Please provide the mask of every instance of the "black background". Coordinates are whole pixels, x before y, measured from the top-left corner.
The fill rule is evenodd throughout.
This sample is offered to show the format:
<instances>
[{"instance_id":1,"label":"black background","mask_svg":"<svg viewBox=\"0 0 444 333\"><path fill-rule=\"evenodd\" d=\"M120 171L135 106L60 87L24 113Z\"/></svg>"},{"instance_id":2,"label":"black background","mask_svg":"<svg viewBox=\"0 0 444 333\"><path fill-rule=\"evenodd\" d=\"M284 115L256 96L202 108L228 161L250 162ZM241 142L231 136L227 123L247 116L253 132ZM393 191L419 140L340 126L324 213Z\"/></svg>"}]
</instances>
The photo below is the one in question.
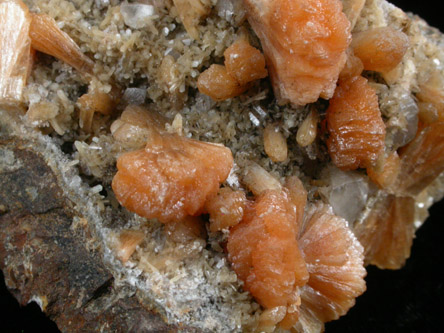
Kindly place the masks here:
<instances>
[{"instance_id":1,"label":"black background","mask_svg":"<svg viewBox=\"0 0 444 333\"><path fill-rule=\"evenodd\" d=\"M326 324L326 331L330 333L335 332L444 332L444 279L442 274L444 261L444 201L434 205L430 211L431 216L417 232L413 245L411 257L403 269L396 271L383 271L373 267L368 267L367 286L367 292L357 299L356 306L351 309L347 315L339 320ZM3 277L0 271L0 332L58 332L56 326L42 314L35 302L21 308L4 286ZM404 10L413 12L426 19L430 25L437 27L444 32L443 12L439 0L424 0L410 1L392 0L391 2Z\"/></svg>"}]
</instances>

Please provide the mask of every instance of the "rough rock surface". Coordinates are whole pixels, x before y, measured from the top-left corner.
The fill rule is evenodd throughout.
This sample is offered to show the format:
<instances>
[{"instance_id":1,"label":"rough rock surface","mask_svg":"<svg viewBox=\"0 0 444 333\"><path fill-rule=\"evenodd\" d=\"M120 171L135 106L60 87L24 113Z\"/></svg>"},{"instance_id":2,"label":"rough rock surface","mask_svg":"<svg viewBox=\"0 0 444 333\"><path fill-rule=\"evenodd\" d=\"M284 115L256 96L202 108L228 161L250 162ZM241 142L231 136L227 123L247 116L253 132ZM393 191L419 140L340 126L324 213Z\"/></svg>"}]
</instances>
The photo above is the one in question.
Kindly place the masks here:
<instances>
[{"instance_id":1,"label":"rough rock surface","mask_svg":"<svg viewBox=\"0 0 444 333\"><path fill-rule=\"evenodd\" d=\"M3 135L0 140L0 267L3 271L8 288L23 306L34 300L50 318L55 321L60 329L67 332L99 331L126 332L167 332L174 331L178 328L166 324L159 315L153 312L139 302L134 291L117 288L113 284L113 277L102 262L100 251L87 250L87 243L91 236L86 223L82 225L82 218L75 215L71 209L72 203L65 198L54 173L39 153L25 147L23 141L14 140ZM74 228L76 220L81 227Z\"/></svg>"}]
</instances>

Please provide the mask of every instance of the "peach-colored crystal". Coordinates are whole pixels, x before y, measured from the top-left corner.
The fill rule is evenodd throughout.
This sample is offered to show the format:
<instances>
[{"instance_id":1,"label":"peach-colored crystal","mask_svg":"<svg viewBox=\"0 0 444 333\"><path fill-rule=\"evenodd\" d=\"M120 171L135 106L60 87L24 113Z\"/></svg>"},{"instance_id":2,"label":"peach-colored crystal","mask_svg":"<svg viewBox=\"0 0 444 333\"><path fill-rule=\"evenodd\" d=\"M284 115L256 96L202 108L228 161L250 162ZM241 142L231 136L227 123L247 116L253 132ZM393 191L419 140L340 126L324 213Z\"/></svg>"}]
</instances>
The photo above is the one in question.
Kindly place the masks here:
<instances>
[{"instance_id":1,"label":"peach-colored crystal","mask_svg":"<svg viewBox=\"0 0 444 333\"><path fill-rule=\"evenodd\" d=\"M430 119L430 113L436 113L437 117L440 121L444 121L444 79L442 73L436 70L435 69L425 81L419 83L419 91L416 96L420 102L425 103L420 110L420 117L421 115L421 111L428 113Z\"/></svg>"},{"instance_id":2,"label":"peach-colored crystal","mask_svg":"<svg viewBox=\"0 0 444 333\"><path fill-rule=\"evenodd\" d=\"M241 38L225 50L224 54L225 60L224 64L228 73L236 79L240 85L245 85L250 82L266 77L268 73L265 67L265 59L262 53L257 49L250 45L246 38Z\"/></svg>"},{"instance_id":3,"label":"peach-colored crystal","mask_svg":"<svg viewBox=\"0 0 444 333\"><path fill-rule=\"evenodd\" d=\"M429 125L419 130L417 135L414 140L400 150L399 153L401 160L400 172L397 181L393 187L399 195L416 196L423 190L439 175L444 171L444 122L440 121Z\"/></svg>"},{"instance_id":4,"label":"peach-colored crystal","mask_svg":"<svg viewBox=\"0 0 444 333\"><path fill-rule=\"evenodd\" d=\"M206 16L210 11L211 7L209 2L204 0L172 0L176 8L180 18L186 30L190 36L194 39L199 39L199 34L198 27L200 20Z\"/></svg>"},{"instance_id":5,"label":"peach-colored crystal","mask_svg":"<svg viewBox=\"0 0 444 333\"><path fill-rule=\"evenodd\" d=\"M370 179L382 189L386 189L390 187L396 180L400 171L400 165L401 167L400 159L397 153L394 152L385 157L381 158L381 163L377 162L375 166L371 166L367 168L367 173Z\"/></svg>"},{"instance_id":6,"label":"peach-colored crystal","mask_svg":"<svg viewBox=\"0 0 444 333\"><path fill-rule=\"evenodd\" d=\"M233 158L230 150L225 146L202 142L182 137L175 134L159 133L154 131L144 149L124 154L120 156L117 162L118 171L113 180L112 187L119 202L129 210L148 218L156 218L162 223L180 221L188 215L200 215L203 211L205 201L211 196L216 194L220 185L228 176L233 164Z\"/></svg>"},{"instance_id":7,"label":"peach-colored crystal","mask_svg":"<svg viewBox=\"0 0 444 333\"><path fill-rule=\"evenodd\" d=\"M110 129L114 139L118 142L130 148L139 149L145 146L151 134L155 131L164 129L167 119L157 112L138 106L130 105L125 109L121 115L121 117L113 122Z\"/></svg>"},{"instance_id":8,"label":"peach-colored crystal","mask_svg":"<svg viewBox=\"0 0 444 333\"><path fill-rule=\"evenodd\" d=\"M378 98L374 89L369 86L366 79L362 77L354 77L340 81L334 96L330 101L326 116L328 129L330 136L327 141L328 150L334 164L342 170L351 170L361 167L366 167L374 164L383 151L386 131L385 126L380 113L378 102Z\"/></svg>"},{"instance_id":9,"label":"peach-colored crystal","mask_svg":"<svg viewBox=\"0 0 444 333\"><path fill-rule=\"evenodd\" d=\"M322 203L318 203L309 208L304 223L301 227L298 242L310 275L308 283L301 288L301 306L300 321L301 325L317 325L322 327L322 323L336 319L345 314L355 303L355 298L363 293L366 288L365 279L366 271L363 265L363 248L351 231L346 221L334 214L331 207Z\"/></svg>"},{"instance_id":10,"label":"peach-colored crystal","mask_svg":"<svg viewBox=\"0 0 444 333\"><path fill-rule=\"evenodd\" d=\"M142 242L146 235L142 231L136 230L124 230L118 235L117 254L117 258L124 263L128 261L128 260L134 252L137 246Z\"/></svg>"},{"instance_id":11,"label":"peach-colored crystal","mask_svg":"<svg viewBox=\"0 0 444 333\"><path fill-rule=\"evenodd\" d=\"M315 141L317 134L317 130L319 118L318 112L314 109L312 109L302 123L297 132L296 139L297 143L302 147L305 147L311 144Z\"/></svg>"},{"instance_id":12,"label":"peach-colored crystal","mask_svg":"<svg viewBox=\"0 0 444 333\"><path fill-rule=\"evenodd\" d=\"M282 187L281 183L267 171L259 165L251 161L244 169L244 173L242 181L251 192L256 196L269 189L280 190Z\"/></svg>"},{"instance_id":13,"label":"peach-colored crystal","mask_svg":"<svg viewBox=\"0 0 444 333\"><path fill-rule=\"evenodd\" d=\"M268 70L271 78L276 98L282 103L290 102L296 105L303 105L317 101L320 97L328 99L333 95L338 77L346 61L346 51L351 40L350 23L342 10L341 0L243 0L246 6L248 19L253 29L260 39L266 57Z\"/></svg>"},{"instance_id":14,"label":"peach-colored crystal","mask_svg":"<svg viewBox=\"0 0 444 333\"><path fill-rule=\"evenodd\" d=\"M303 184L299 178L295 176L291 176L286 179L284 186L288 190L289 198L290 202L295 205L296 209L297 220L296 218L298 229L303 220L305 208L307 201L307 192L303 185Z\"/></svg>"},{"instance_id":15,"label":"peach-colored crystal","mask_svg":"<svg viewBox=\"0 0 444 333\"><path fill-rule=\"evenodd\" d=\"M217 101L221 101L230 98L241 95L249 87L245 86L241 86L234 77L229 74L225 66L213 64L206 70L199 75L197 85L198 88L201 93L209 96L213 99Z\"/></svg>"},{"instance_id":16,"label":"peach-colored crystal","mask_svg":"<svg viewBox=\"0 0 444 333\"><path fill-rule=\"evenodd\" d=\"M365 260L366 264L372 264L385 269L399 269L404 265L406 260L410 255L410 251L414 235L415 201L412 197L397 197L393 195L381 195L373 206L368 216L362 221L356 224L354 228L355 233L365 250Z\"/></svg>"},{"instance_id":17,"label":"peach-colored crystal","mask_svg":"<svg viewBox=\"0 0 444 333\"><path fill-rule=\"evenodd\" d=\"M264 147L265 152L273 162L282 162L286 160L288 153L287 140L282 132L281 128L276 124L268 124L264 129L263 135L263 139Z\"/></svg>"},{"instance_id":18,"label":"peach-colored crystal","mask_svg":"<svg viewBox=\"0 0 444 333\"><path fill-rule=\"evenodd\" d=\"M77 70L83 73L92 73L94 64L80 49L78 45L73 41L71 37L60 29L54 19L46 14L36 14L32 13L32 21L29 34L31 38L32 47L39 51L50 55L69 64Z\"/></svg>"},{"instance_id":19,"label":"peach-colored crystal","mask_svg":"<svg viewBox=\"0 0 444 333\"><path fill-rule=\"evenodd\" d=\"M291 202L287 190L267 190L257 197L254 203L248 207L241 222L230 230L227 247L230 260L237 275L245 283L244 288L252 293L258 302L266 308L272 308L278 306L288 306L293 303L293 297L297 287L305 284L308 279L307 269L300 253L296 239L296 206Z\"/></svg>"},{"instance_id":20,"label":"peach-colored crystal","mask_svg":"<svg viewBox=\"0 0 444 333\"><path fill-rule=\"evenodd\" d=\"M351 23L352 30L355 25L365 4L365 0L342 0L343 7L343 11Z\"/></svg>"},{"instance_id":21,"label":"peach-colored crystal","mask_svg":"<svg viewBox=\"0 0 444 333\"><path fill-rule=\"evenodd\" d=\"M31 18L27 7L21 0L5 0L0 2L0 104L19 104L22 100L23 89L26 83L30 67L32 66L31 60L29 30Z\"/></svg>"},{"instance_id":22,"label":"peach-colored crystal","mask_svg":"<svg viewBox=\"0 0 444 333\"><path fill-rule=\"evenodd\" d=\"M351 46L356 56L361 59L365 69L381 72L387 72L395 68L402 60L409 47L409 39L406 34L391 27L381 27L360 32L353 34L353 40Z\"/></svg>"},{"instance_id":23,"label":"peach-colored crystal","mask_svg":"<svg viewBox=\"0 0 444 333\"><path fill-rule=\"evenodd\" d=\"M92 90L78 98L77 102L80 112L79 114L80 126L83 129L87 132L91 130L93 119L95 111L104 115L110 115L114 109L116 102L111 94L95 90Z\"/></svg>"},{"instance_id":24,"label":"peach-colored crystal","mask_svg":"<svg viewBox=\"0 0 444 333\"><path fill-rule=\"evenodd\" d=\"M361 59L356 56L351 48L350 47L347 51L347 60L344 67L341 72L339 76L342 79L350 78L351 77L360 76L364 69L364 66L361 60Z\"/></svg>"},{"instance_id":25,"label":"peach-colored crystal","mask_svg":"<svg viewBox=\"0 0 444 333\"><path fill-rule=\"evenodd\" d=\"M234 191L229 188L221 188L218 193L218 194L208 199L205 205L205 209L210 216L210 230L213 232L231 227L239 223L242 219L244 213L246 202L246 195L244 191Z\"/></svg>"},{"instance_id":26,"label":"peach-colored crystal","mask_svg":"<svg viewBox=\"0 0 444 333\"><path fill-rule=\"evenodd\" d=\"M274 332L277 325L279 323L283 320L287 312L287 306L278 306L269 309L265 309L260 316L258 322L258 326L256 330L258 332Z\"/></svg>"}]
</instances>

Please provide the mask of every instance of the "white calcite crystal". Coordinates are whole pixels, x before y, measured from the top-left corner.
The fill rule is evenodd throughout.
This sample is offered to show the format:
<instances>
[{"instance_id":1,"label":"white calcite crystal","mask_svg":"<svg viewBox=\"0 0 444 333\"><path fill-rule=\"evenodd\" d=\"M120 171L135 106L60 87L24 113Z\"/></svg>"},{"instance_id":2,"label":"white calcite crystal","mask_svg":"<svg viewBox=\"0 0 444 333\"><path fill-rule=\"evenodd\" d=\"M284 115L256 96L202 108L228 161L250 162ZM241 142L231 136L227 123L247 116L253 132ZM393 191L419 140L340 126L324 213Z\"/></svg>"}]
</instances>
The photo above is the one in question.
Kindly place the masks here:
<instances>
[{"instance_id":1,"label":"white calcite crystal","mask_svg":"<svg viewBox=\"0 0 444 333\"><path fill-rule=\"evenodd\" d=\"M122 3L120 7L120 11L123 17L125 24L130 27L136 29L140 29L146 27L147 23L155 14L155 10L154 6L150 5L134 3Z\"/></svg>"}]
</instances>

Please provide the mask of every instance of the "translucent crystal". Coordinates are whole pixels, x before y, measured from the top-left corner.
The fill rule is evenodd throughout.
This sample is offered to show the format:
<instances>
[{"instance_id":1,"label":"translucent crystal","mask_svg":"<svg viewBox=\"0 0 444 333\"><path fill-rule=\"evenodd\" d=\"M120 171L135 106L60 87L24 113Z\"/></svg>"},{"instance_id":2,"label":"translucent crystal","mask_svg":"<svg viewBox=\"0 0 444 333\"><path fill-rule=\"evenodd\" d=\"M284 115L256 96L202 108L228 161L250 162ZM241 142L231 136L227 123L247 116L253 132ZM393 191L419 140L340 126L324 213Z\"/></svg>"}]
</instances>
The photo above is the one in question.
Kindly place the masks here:
<instances>
[{"instance_id":1,"label":"translucent crystal","mask_svg":"<svg viewBox=\"0 0 444 333\"><path fill-rule=\"evenodd\" d=\"M349 223L353 223L364 208L371 190L368 179L365 175L355 171L342 171L335 167L330 167L323 171L323 177L329 185L320 189L321 193L332 207L336 215L345 218Z\"/></svg>"},{"instance_id":2,"label":"translucent crystal","mask_svg":"<svg viewBox=\"0 0 444 333\"><path fill-rule=\"evenodd\" d=\"M418 107L415 101L409 92L400 87L393 87L384 93L383 94L380 103L381 112L389 118L389 120L386 124L387 128L386 143L394 150L407 144L414 138L418 127Z\"/></svg>"},{"instance_id":3,"label":"translucent crystal","mask_svg":"<svg viewBox=\"0 0 444 333\"><path fill-rule=\"evenodd\" d=\"M236 0L219 0L216 5L216 11L219 17L220 17L230 22L234 14L234 6L233 2Z\"/></svg>"},{"instance_id":4,"label":"translucent crystal","mask_svg":"<svg viewBox=\"0 0 444 333\"><path fill-rule=\"evenodd\" d=\"M211 9L207 1L199 0L172 0L176 8L180 18L188 34L194 39L198 39L199 35L198 26L201 19L209 13Z\"/></svg>"},{"instance_id":5,"label":"translucent crystal","mask_svg":"<svg viewBox=\"0 0 444 333\"><path fill-rule=\"evenodd\" d=\"M124 93L122 98L127 104L132 105L140 105L144 103L146 96L147 93L145 88L136 88L132 87L134 88L127 88Z\"/></svg>"},{"instance_id":6,"label":"translucent crystal","mask_svg":"<svg viewBox=\"0 0 444 333\"><path fill-rule=\"evenodd\" d=\"M144 4L136 3L122 3L120 7L120 11L123 17L125 24L130 27L135 29L139 29L143 28L147 25L147 21L155 14L155 10L153 6Z\"/></svg>"}]
</instances>

